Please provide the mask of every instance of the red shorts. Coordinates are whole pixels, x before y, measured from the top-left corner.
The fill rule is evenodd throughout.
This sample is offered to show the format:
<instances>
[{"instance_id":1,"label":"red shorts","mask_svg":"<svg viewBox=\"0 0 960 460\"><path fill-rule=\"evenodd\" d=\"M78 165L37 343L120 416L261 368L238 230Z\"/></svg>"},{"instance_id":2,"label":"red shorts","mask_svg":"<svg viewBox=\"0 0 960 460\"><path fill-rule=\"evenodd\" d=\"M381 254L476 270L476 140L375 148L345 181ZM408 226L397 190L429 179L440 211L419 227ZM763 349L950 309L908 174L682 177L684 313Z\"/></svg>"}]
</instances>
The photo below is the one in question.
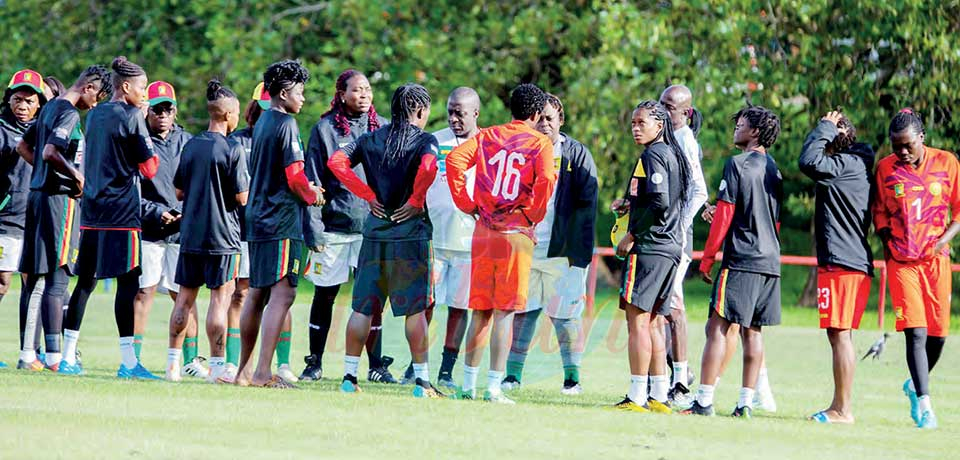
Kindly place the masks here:
<instances>
[{"instance_id":1,"label":"red shorts","mask_svg":"<svg viewBox=\"0 0 960 460\"><path fill-rule=\"evenodd\" d=\"M899 332L907 328L927 328L928 336L947 337L949 330L951 290L952 286L952 275L949 257L940 255L929 260L907 263L902 263L891 259L886 262L888 271L891 302L896 318L896 328Z\"/></svg>"},{"instance_id":2,"label":"red shorts","mask_svg":"<svg viewBox=\"0 0 960 460\"><path fill-rule=\"evenodd\" d=\"M820 329L858 329L869 298L872 278L863 272L836 267L817 267L818 302L820 322Z\"/></svg>"},{"instance_id":3,"label":"red shorts","mask_svg":"<svg viewBox=\"0 0 960 460\"><path fill-rule=\"evenodd\" d=\"M530 274L534 244L530 237L521 233L504 233L492 230L479 223L475 227L472 241L471 280L469 308L476 310L522 310L526 307Z\"/></svg>"}]
</instances>

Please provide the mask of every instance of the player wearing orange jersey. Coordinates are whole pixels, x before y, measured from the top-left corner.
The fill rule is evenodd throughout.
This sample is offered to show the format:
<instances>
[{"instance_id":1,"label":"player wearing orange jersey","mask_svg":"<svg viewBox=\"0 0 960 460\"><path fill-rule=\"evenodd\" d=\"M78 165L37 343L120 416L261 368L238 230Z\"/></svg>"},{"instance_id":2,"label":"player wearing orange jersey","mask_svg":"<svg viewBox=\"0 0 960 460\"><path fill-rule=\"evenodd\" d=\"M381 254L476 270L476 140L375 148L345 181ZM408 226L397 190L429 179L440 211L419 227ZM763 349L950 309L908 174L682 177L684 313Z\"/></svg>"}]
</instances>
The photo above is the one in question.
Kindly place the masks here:
<instances>
[{"instance_id":1,"label":"player wearing orange jersey","mask_svg":"<svg viewBox=\"0 0 960 460\"><path fill-rule=\"evenodd\" d=\"M910 400L912 418L919 428L936 428L937 422L929 398L929 374L939 359L949 328L951 288L951 271L949 255L949 243L960 230L960 167L955 154L925 146L923 123L911 109L904 109L892 119L888 132L894 154L879 161L876 173L876 195L873 205L874 226L884 245L892 304L896 317L896 329L905 333L907 362L911 377L904 383L903 390Z\"/></svg>"},{"instance_id":2,"label":"player wearing orange jersey","mask_svg":"<svg viewBox=\"0 0 960 460\"><path fill-rule=\"evenodd\" d=\"M492 402L513 404L500 390L512 333L513 313L525 307L534 242L534 226L543 219L556 179L553 163L553 146L549 139L535 129L546 101L546 94L534 84L521 84L512 91L510 103L513 122L481 130L479 134L452 151L446 161L448 181L455 204L462 211L479 219L472 240L471 286L469 304L473 312L468 332L463 384L461 396L473 399L483 343L492 329L490 369L485 399ZM476 169L476 180L472 199L467 190L465 171L474 165Z\"/></svg>"}]
</instances>

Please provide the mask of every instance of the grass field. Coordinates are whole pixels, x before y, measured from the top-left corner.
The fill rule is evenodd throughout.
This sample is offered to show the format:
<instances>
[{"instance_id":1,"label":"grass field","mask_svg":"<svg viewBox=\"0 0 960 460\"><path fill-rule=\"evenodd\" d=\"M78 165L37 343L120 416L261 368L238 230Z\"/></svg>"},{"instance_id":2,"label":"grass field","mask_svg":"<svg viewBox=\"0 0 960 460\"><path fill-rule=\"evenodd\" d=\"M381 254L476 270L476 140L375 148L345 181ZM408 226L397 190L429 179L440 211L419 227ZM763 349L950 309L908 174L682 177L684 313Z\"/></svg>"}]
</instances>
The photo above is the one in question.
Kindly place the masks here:
<instances>
[{"instance_id":1,"label":"grass field","mask_svg":"<svg viewBox=\"0 0 960 460\"><path fill-rule=\"evenodd\" d=\"M956 458L960 443L960 353L950 340L933 377L932 394L941 429L922 433L909 420L906 399L898 389L907 375L902 337L894 335L882 360L865 362L858 368L855 392L856 426L824 426L805 421L804 417L828 405L832 393L829 346L816 325L816 311L787 307L783 325L765 331L770 377L779 406L777 414L758 414L749 422L726 417L733 408L739 386L739 363L731 366L717 392L718 418L621 413L606 408L621 399L628 385L624 327L611 290L601 294L581 373L586 392L578 398L560 396L560 360L552 338L539 335L525 372L523 389L513 394L519 405L508 407L466 401L413 399L409 387L366 384L361 395L344 395L337 390L342 366L343 322L333 328L325 362L327 375L323 382L301 385L299 390L283 391L214 386L194 381L179 383L118 381L114 376L119 360L111 296L98 291L90 300L80 345L87 374L78 378L0 370L0 458L422 458L648 458L661 459L806 458L833 459ZM164 298L155 305L144 349L144 362L152 371L162 372L166 354L166 325L171 304ZM706 287L689 282L691 367L697 372L703 340L702 325L706 307ZM16 292L8 294L0 318L0 359L16 365ZM302 288L296 304L292 363L298 373L307 347L305 330L310 298L308 288ZM385 353L396 357L399 365L408 361L400 320L390 318L385 325ZM865 330L854 336L860 354L879 336L875 314L864 319ZM435 340L431 352L431 375L437 375L441 345ZM443 325L446 311L438 310L434 325ZM207 355L206 338L201 337L201 355ZM336 317L342 318L347 309L339 308ZM455 376L462 377L459 364Z\"/></svg>"}]
</instances>

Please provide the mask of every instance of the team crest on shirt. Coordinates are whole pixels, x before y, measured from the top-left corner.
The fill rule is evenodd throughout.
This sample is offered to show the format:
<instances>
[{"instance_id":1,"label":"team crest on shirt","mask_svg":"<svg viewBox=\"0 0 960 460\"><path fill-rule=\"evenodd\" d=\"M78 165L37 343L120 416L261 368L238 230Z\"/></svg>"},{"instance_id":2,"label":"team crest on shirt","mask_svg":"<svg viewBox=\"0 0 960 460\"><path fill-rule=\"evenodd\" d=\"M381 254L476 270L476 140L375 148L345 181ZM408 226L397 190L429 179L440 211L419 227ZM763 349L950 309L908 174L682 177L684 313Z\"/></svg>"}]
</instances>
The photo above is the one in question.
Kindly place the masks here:
<instances>
[{"instance_id":1,"label":"team crest on shirt","mask_svg":"<svg viewBox=\"0 0 960 460\"><path fill-rule=\"evenodd\" d=\"M71 263L76 263L78 258L78 254L79 252L78 248L74 248L71 253L70 260L71 258Z\"/></svg>"},{"instance_id":2,"label":"team crest on shirt","mask_svg":"<svg viewBox=\"0 0 960 460\"><path fill-rule=\"evenodd\" d=\"M291 148L296 155L301 155L302 153L302 141L298 138L292 141L291 144Z\"/></svg>"},{"instance_id":3,"label":"team crest on shirt","mask_svg":"<svg viewBox=\"0 0 960 460\"><path fill-rule=\"evenodd\" d=\"M315 262L314 265L314 270L313 270L315 274L320 275L321 273L322 266L320 262Z\"/></svg>"},{"instance_id":4,"label":"team crest on shirt","mask_svg":"<svg viewBox=\"0 0 960 460\"><path fill-rule=\"evenodd\" d=\"M662 184L664 180L664 179L663 175L658 172L654 172L651 176L650 180L653 184L658 185Z\"/></svg>"},{"instance_id":5,"label":"team crest on shirt","mask_svg":"<svg viewBox=\"0 0 960 460\"><path fill-rule=\"evenodd\" d=\"M901 306L895 306L894 309L895 316L898 321L903 321L905 318L903 311L903 307Z\"/></svg>"},{"instance_id":6,"label":"team crest on shirt","mask_svg":"<svg viewBox=\"0 0 960 460\"><path fill-rule=\"evenodd\" d=\"M940 182L934 182L929 185L929 192L934 196L940 196L942 192L942 186Z\"/></svg>"},{"instance_id":7,"label":"team crest on shirt","mask_svg":"<svg viewBox=\"0 0 960 460\"><path fill-rule=\"evenodd\" d=\"M901 198L905 196L905 187L903 183L896 183L893 188L894 192L896 198Z\"/></svg>"},{"instance_id":8,"label":"team crest on shirt","mask_svg":"<svg viewBox=\"0 0 960 460\"><path fill-rule=\"evenodd\" d=\"M554 170L556 171L560 171L561 169L561 167L562 157L558 157L554 158Z\"/></svg>"}]
</instances>

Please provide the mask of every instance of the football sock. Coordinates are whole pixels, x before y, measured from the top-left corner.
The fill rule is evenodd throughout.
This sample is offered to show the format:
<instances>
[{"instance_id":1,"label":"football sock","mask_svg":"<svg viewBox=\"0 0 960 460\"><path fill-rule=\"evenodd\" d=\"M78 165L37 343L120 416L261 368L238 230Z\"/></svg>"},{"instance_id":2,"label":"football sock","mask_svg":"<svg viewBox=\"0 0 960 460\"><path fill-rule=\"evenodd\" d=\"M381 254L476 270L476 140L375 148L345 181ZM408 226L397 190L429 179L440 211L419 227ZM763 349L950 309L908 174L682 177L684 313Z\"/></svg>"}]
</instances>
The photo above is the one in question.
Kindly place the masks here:
<instances>
[{"instance_id":1,"label":"football sock","mask_svg":"<svg viewBox=\"0 0 960 460\"><path fill-rule=\"evenodd\" d=\"M635 403L641 405L646 403L648 397L647 393L648 383L648 375L631 375L630 382L630 388L628 394L628 398Z\"/></svg>"},{"instance_id":2,"label":"football sock","mask_svg":"<svg viewBox=\"0 0 960 460\"><path fill-rule=\"evenodd\" d=\"M444 348L442 355L442 360L439 375L442 376L446 375L447 376L451 375L455 366L456 362L458 358L458 350L452 350L448 348Z\"/></svg>"},{"instance_id":3,"label":"football sock","mask_svg":"<svg viewBox=\"0 0 960 460\"><path fill-rule=\"evenodd\" d=\"M674 361L673 366L673 380L672 385L676 386L675 385L679 383L685 386L688 385L688 379L687 375L688 369L688 361Z\"/></svg>"},{"instance_id":4,"label":"football sock","mask_svg":"<svg viewBox=\"0 0 960 460\"><path fill-rule=\"evenodd\" d=\"M136 356L138 360L140 359L143 341L143 334L134 334L134 348Z\"/></svg>"},{"instance_id":5,"label":"football sock","mask_svg":"<svg viewBox=\"0 0 960 460\"><path fill-rule=\"evenodd\" d=\"M48 356L51 353L61 353L61 337L59 333L54 334L45 334L45 351Z\"/></svg>"},{"instance_id":6,"label":"football sock","mask_svg":"<svg viewBox=\"0 0 960 460\"><path fill-rule=\"evenodd\" d=\"M713 405L715 386L701 384L698 388L696 399L697 403L702 407L707 407Z\"/></svg>"},{"instance_id":7,"label":"football sock","mask_svg":"<svg viewBox=\"0 0 960 460\"><path fill-rule=\"evenodd\" d=\"M309 325L309 345L310 353L322 359L324 352L329 330L331 326L334 303L340 288L340 285L332 286L316 286L310 312Z\"/></svg>"},{"instance_id":8,"label":"football sock","mask_svg":"<svg viewBox=\"0 0 960 460\"><path fill-rule=\"evenodd\" d=\"M412 365L415 377L425 383L429 382L429 378L428 361L423 363L413 363Z\"/></svg>"},{"instance_id":9,"label":"football sock","mask_svg":"<svg viewBox=\"0 0 960 460\"><path fill-rule=\"evenodd\" d=\"M46 366L53 366L57 364L61 361L62 357L61 352L54 352L46 351L45 356Z\"/></svg>"},{"instance_id":10,"label":"football sock","mask_svg":"<svg viewBox=\"0 0 960 460\"><path fill-rule=\"evenodd\" d=\"M561 357L565 372L565 379L571 379L570 372L575 372L576 376L572 380L579 381L579 367L582 360L582 352L575 350L582 334L582 326L579 318L561 319L551 318L557 336Z\"/></svg>"},{"instance_id":11,"label":"football sock","mask_svg":"<svg viewBox=\"0 0 960 460\"><path fill-rule=\"evenodd\" d=\"M566 381L568 380L579 383L580 379L579 375L580 367L578 366L564 366L564 380Z\"/></svg>"},{"instance_id":12,"label":"football sock","mask_svg":"<svg viewBox=\"0 0 960 460\"><path fill-rule=\"evenodd\" d=\"M755 392L753 388L742 387L740 390L739 401L738 399L737 407L749 407L752 409L753 405L753 401Z\"/></svg>"},{"instance_id":13,"label":"football sock","mask_svg":"<svg viewBox=\"0 0 960 460\"><path fill-rule=\"evenodd\" d=\"M769 382L767 368L762 366L759 371L758 376L756 387L756 390L759 391L771 392L771 388Z\"/></svg>"},{"instance_id":14,"label":"football sock","mask_svg":"<svg viewBox=\"0 0 960 460\"><path fill-rule=\"evenodd\" d=\"M929 395L925 395L918 398L919 407L921 414L925 411L932 411L932 406L931 401Z\"/></svg>"},{"instance_id":15,"label":"football sock","mask_svg":"<svg viewBox=\"0 0 960 460\"><path fill-rule=\"evenodd\" d=\"M285 364L289 365L290 359L292 332L281 332L279 338L276 349L277 365L278 367Z\"/></svg>"},{"instance_id":16,"label":"football sock","mask_svg":"<svg viewBox=\"0 0 960 460\"><path fill-rule=\"evenodd\" d=\"M174 364L178 363L181 356L181 349L175 348L168 348L167 365L168 369L174 365Z\"/></svg>"},{"instance_id":17,"label":"football sock","mask_svg":"<svg viewBox=\"0 0 960 460\"><path fill-rule=\"evenodd\" d=\"M182 346L183 352L183 365L190 364L198 355L198 337L187 337L184 341Z\"/></svg>"},{"instance_id":18,"label":"football sock","mask_svg":"<svg viewBox=\"0 0 960 460\"><path fill-rule=\"evenodd\" d=\"M369 363L369 369L376 369L382 367L382 342L381 338L382 320L382 309L374 308L371 320L371 328L365 346L367 352Z\"/></svg>"},{"instance_id":19,"label":"football sock","mask_svg":"<svg viewBox=\"0 0 960 460\"><path fill-rule=\"evenodd\" d=\"M349 375L355 377L358 375L358 370L360 358L359 356L354 356L344 355L344 371L345 375Z\"/></svg>"},{"instance_id":20,"label":"football sock","mask_svg":"<svg viewBox=\"0 0 960 460\"><path fill-rule=\"evenodd\" d=\"M513 321L513 337L510 352L507 360L508 364L507 375L513 376L519 381L522 376L522 371L528 351L536 329L536 323L542 310L534 310L528 312L515 314Z\"/></svg>"},{"instance_id":21,"label":"football sock","mask_svg":"<svg viewBox=\"0 0 960 460\"><path fill-rule=\"evenodd\" d=\"M908 328L903 330L906 340L906 355L908 367L917 396L929 395L929 371L926 348L927 334L927 328Z\"/></svg>"},{"instance_id":22,"label":"football sock","mask_svg":"<svg viewBox=\"0 0 960 460\"><path fill-rule=\"evenodd\" d=\"M64 329L79 331L89 298L96 286L97 280L93 278L86 279L82 277L78 277L77 283L70 298L66 316L63 325Z\"/></svg>"},{"instance_id":23,"label":"football sock","mask_svg":"<svg viewBox=\"0 0 960 460\"><path fill-rule=\"evenodd\" d=\"M23 361L27 363L37 360L37 355L36 350L31 348L26 350L21 350L19 356L19 360Z\"/></svg>"},{"instance_id":24,"label":"football sock","mask_svg":"<svg viewBox=\"0 0 960 460\"><path fill-rule=\"evenodd\" d=\"M479 371L479 367L472 367L468 365L464 365L463 369L464 377L462 389L465 391L470 391L476 389L476 382L478 377Z\"/></svg>"},{"instance_id":25,"label":"football sock","mask_svg":"<svg viewBox=\"0 0 960 460\"><path fill-rule=\"evenodd\" d=\"M238 365L240 350L240 328L229 328L227 332L226 347L226 362L234 365Z\"/></svg>"},{"instance_id":26,"label":"football sock","mask_svg":"<svg viewBox=\"0 0 960 460\"><path fill-rule=\"evenodd\" d=\"M522 361L518 362L516 361L508 360L506 364L506 375L513 377L518 381L522 381L522 375L524 364ZM514 355L511 351L511 357Z\"/></svg>"},{"instance_id":27,"label":"football sock","mask_svg":"<svg viewBox=\"0 0 960 460\"><path fill-rule=\"evenodd\" d=\"M655 375L649 377L651 385L651 393L650 397L660 402L666 402L669 389L669 377L666 375Z\"/></svg>"},{"instance_id":28,"label":"football sock","mask_svg":"<svg viewBox=\"0 0 960 460\"><path fill-rule=\"evenodd\" d=\"M121 361L124 367L128 369L133 369L137 366L138 362L133 346L133 336L119 337L119 345L121 357Z\"/></svg>"},{"instance_id":29,"label":"football sock","mask_svg":"<svg viewBox=\"0 0 960 460\"><path fill-rule=\"evenodd\" d=\"M76 356L77 346L80 334L80 331L68 329L64 329L63 352L63 360L72 365L76 365Z\"/></svg>"},{"instance_id":30,"label":"football sock","mask_svg":"<svg viewBox=\"0 0 960 460\"><path fill-rule=\"evenodd\" d=\"M221 371L225 365L225 357L212 357L209 359L210 373L212 375L218 375L223 372Z\"/></svg>"},{"instance_id":31,"label":"football sock","mask_svg":"<svg viewBox=\"0 0 960 460\"><path fill-rule=\"evenodd\" d=\"M501 385L504 373L501 371L496 371L492 369L488 371L488 382L487 389L493 396L502 392Z\"/></svg>"}]
</instances>

